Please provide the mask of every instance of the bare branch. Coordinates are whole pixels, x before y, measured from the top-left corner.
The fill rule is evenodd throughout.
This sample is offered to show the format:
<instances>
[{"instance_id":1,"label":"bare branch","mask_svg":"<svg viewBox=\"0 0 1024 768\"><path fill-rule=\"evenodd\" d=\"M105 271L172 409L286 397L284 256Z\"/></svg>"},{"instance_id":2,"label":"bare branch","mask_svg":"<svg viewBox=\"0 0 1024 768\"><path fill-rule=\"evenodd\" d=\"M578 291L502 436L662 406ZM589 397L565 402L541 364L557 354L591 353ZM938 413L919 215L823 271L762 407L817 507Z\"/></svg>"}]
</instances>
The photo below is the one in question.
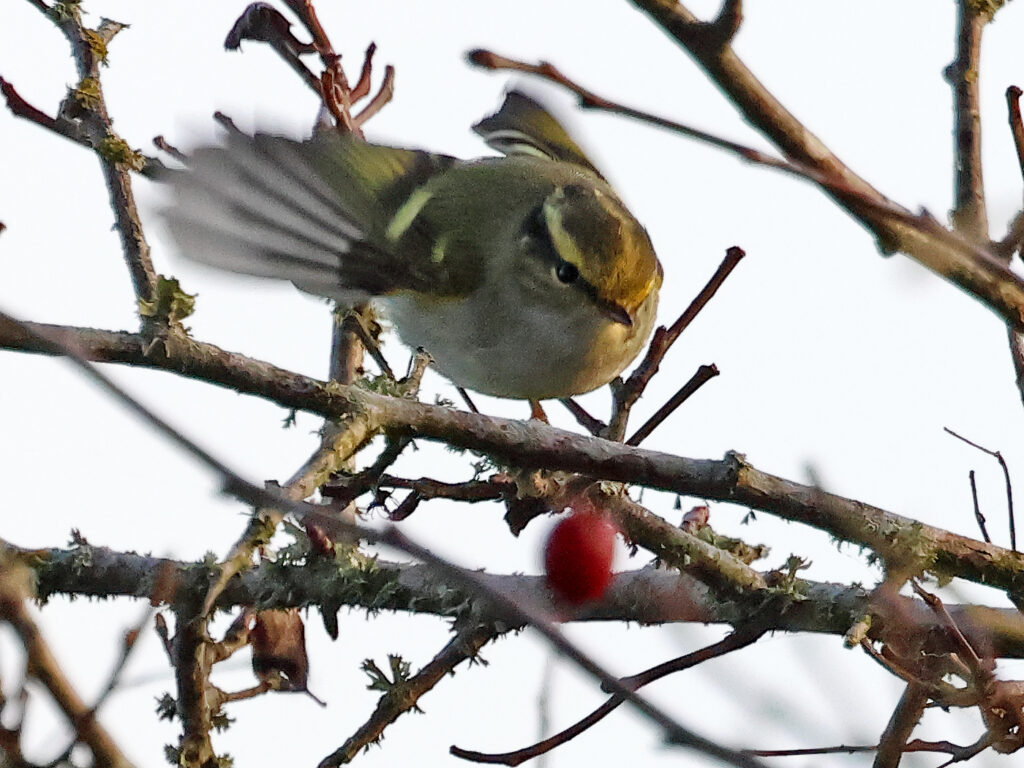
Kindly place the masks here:
<instances>
[{"instance_id":1,"label":"bare branch","mask_svg":"<svg viewBox=\"0 0 1024 768\"><path fill-rule=\"evenodd\" d=\"M40 630L24 604L28 596L26 579L24 592L16 587L18 580L10 570L22 567L4 562L1 566L5 572L0 580L0 620L6 621L17 635L26 652L28 672L47 690L76 733L79 740L90 747L97 763L117 768L131 768L132 764L119 748L108 732L100 725L91 708L87 706L74 688L51 651Z\"/></svg>"},{"instance_id":2,"label":"bare branch","mask_svg":"<svg viewBox=\"0 0 1024 768\"><path fill-rule=\"evenodd\" d=\"M967 0L958 0L957 59L946 69L946 77L954 91L955 200L952 218L955 227L977 242L985 242L988 238L988 224L982 168L980 96L980 68L982 33L991 16L991 11L983 10L984 4Z\"/></svg>"},{"instance_id":3,"label":"bare branch","mask_svg":"<svg viewBox=\"0 0 1024 768\"><path fill-rule=\"evenodd\" d=\"M996 459L1003 471L1006 493L1009 524L1009 532L1012 551L1017 552L1016 539L1015 518L1012 487L1008 466L1000 451L989 450L944 426L944 431L982 452Z\"/></svg>"},{"instance_id":4,"label":"bare branch","mask_svg":"<svg viewBox=\"0 0 1024 768\"><path fill-rule=\"evenodd\" d=\"M746 253L741 248L734 246L728 249L722 262L704 287L669 328L660 327L655 331L644 358L624 383L614 391L615 402L612 417L606 435L609 439L620 440L624 437L629 413L659 369L661 362L671 347L712 298Z\"/></svg>"},{"instance_id":5,"label":"bare branch","mask_svg":"<svg viewBox=\"0 0 1024 768\"><path fill-rule=\"evenodd\" d=\"M377 93L371 100L353 119L356 126L361 127L391 101L394 91L395 70L393 66L387 65L385 68L385 74L381 85Z\"/></svg>"},{"instance_id":6,"label":"bare branch","mask_svg":"<svg viewBox=\"0 0 1024 768\"><path fill-rule=\"evenodd\" d=\"M906 687L880 739L872 768L897 768L900 762L908 740L924 712L928 699L927 689L911 681Z\"/></svg>"},{"instance_id":7,"label":"bare branch","mask_svg":"<svg viewBox=\"0 0 1024 768\"><path fill-rule=\"evenodd\" d=\"M713 364L700 366L690 379L635 432L625 443L632 446L638 445L644 440L677 409L711 379L719 375L719 369Z\"/></svg>"},{"instance_id":8,"label":"bare branch","mask_svg":"<svg viewBox=\"0 0 1024 768\"><path fill-rule=\"evenodd\" d=\"M66 100L56 121L76 120L85 142L94 149L101 162L125 259L137 299L141 301L152 301L156 285L156 275L132 190L130 170L144 171L148 166L151 170L163 165L134 151L113 129L113 123L107 109L100 78L100 66L104 63L108 44L124 25L105 19L95 30L86 28L82 22L80 9L77 4L65 4L66 13L59 16L47 14L68 40L77 69L79 83ZM47 13L49 9L42 5L41 10Z\"/></svg>"},{"instance_id":9,"label":"bare branch","mask_svg":"<svg viewBox=\"0 0 1024 768\"><path fill-rule=\"evenodd\" d=\"M547 753L567 742L594 726L623 703L622 697L616 695L578 722L558 733L531 746L505 753L485 753L463 749L453 745L449 750L452 755L472 762L516 766L526 761ZM622 680L624 684L636 689L675 672L682 671L714 658L720 657L754 643L765 633L765 629L742 626L722 640L700 649Z\"/></svg>"},{"instance_id":10,"label":"bare branch","mask_svg":"<svg viewBox=\"0 0 1024 768\"><path fill-rule=\"evenodd\" d=\"M992 542L986 526L986 519L980 509L974 470L970 470L969 475L969 479L974 509L975 517L984 540L987 544Z\"/></svg>"},{"instance_id":11,"label":"bare branch","mask_svg":"<svg viewBox=\"0 0 1024 768\"><path fill-rule=\"evenodd\" d=\"M416 709L419 699L433 688L446 676L454 673L455 668L464 661L473 659L484 645L502 634L493 628L484 626L459 632L438 654L415 675L404 681L395 681L395 685L382 696L373 714L344 744L319 763L319 768L331 768L350 762L364 749L381 738L385 728L406 712Z\"/></svg>"},{"instance_id":12,"label":"bare branch","mask_svg":"<svg viewBox=\"0 0 1024 768\"><path fill-rule=\"evenodd\" d=\"M579 95L584 106L611 110L697 137L744 156L813 179L857 220L875 234L881 252L902 251L982 301L1015 328L1024 331L1024 282L1010 271L995 255L939 225L929 215L914 216L888 199L843 164L827 147L783 106L743 64L729 46L707 33L707 26L677 0L631 0L687 49L709 76L741 110L748 121L778 146L789 161L772 160L764 155L661 118L614 104L574 84L549 64L529 65L482 51L471 53L471 60L482 66L535 72L569 88Z\"/></svg>"}]
</instances>

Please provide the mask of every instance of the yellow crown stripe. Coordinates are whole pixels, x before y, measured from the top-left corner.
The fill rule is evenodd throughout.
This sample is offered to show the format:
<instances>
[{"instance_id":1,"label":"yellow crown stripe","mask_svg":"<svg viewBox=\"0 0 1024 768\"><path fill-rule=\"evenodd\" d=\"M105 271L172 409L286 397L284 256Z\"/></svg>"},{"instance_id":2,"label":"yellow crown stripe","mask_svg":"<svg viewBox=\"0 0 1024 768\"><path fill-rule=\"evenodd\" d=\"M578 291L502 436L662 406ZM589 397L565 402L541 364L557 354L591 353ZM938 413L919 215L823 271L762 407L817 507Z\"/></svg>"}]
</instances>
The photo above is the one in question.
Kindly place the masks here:
<instances>
[{"instance_id":1,"label":"yellow crown stripe","mask_svg":"<svg viewBox=\"0 0 1024 768\"><path fill-rule=\"evenodd\" d=\"M565 228L562 222L562 213L559 206L550 198L544 202L543 208L545 221L553 244L559 256L579 269L583 266L583 255L578 246L575 239Z\"/></svg>"}]
</instances>

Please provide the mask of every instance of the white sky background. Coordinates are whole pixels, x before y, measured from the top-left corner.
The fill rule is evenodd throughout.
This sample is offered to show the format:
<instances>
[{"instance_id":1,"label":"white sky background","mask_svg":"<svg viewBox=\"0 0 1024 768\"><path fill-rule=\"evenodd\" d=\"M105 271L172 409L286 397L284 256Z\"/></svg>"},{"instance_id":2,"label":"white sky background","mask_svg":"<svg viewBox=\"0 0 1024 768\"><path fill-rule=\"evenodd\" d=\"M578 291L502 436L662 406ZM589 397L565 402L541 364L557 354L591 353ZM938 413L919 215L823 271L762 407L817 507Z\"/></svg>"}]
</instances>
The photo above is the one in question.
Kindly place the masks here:
<instances>
[{"instance_id":1,"label":"white sky background","mask_svg":"<svg viewBox=\"0 0 1024 768\"><path fill-rule=\"evenodd\" d=\"M967 535L976 536L966 472L977 468L982 501L995 541L1007 544L1002 477L995 463L942 433L945 425L1005 454L1014 472L1024 452L1024 420L1001 325L987 309L904 257L880 258L869 236L812 187L692 142L616 117L574 111L569 97L534 80L517 81L553 104L648 229L666 267L660 321L672 322L735 243L749 255L673 351L635 415L638 425L702 363L716 363L723 372L647 440L646 447L701 458L739 449L759 468L802 482L811 463L830 490ZM485 2L320 2L321 20L355 76L367 42L377 41L378 79L386 62L397 66L396 97L368 126L368 137L470 157L485 151L468 126L497 107L508 78L468 68L462 53L480 45L527 61L545 57L599 93L758 147L767 148L681 50L624 0ZM3 537L23 546L62 546L75 526L94 544L185 558L224 553L244 526L244 508L217 496L215 479L56 360L0 352L0 511ZM952 197L951 92L941 73L954 56L954 2L749 2L736 50L764 83L850 166L899 203L944 217ZM221 109L241 124L304 134L315 116L316 99L266 46L248 42L241 53L224 52L221 41L245 3L89 1L85 9L132 25L114 40L102 82L119 133L147 153L157 133L185 150L218 135L210 113ZM0 126L0 308L30 319L104 328L136 328L134 303L97 162L87 151L3 112ZM686 724L729 745L780 748L873 742L887 720L902 687L859 653L842 651L841 639L776 636L731 658L661 681L646 692ZM308 617L312 690L331 704L323 710L304 697L276 695L229 706L238 723L214 742L242 765L313 765L362 724L376 703L358 664L394 651L421 667L448 641L447 627L436 619L342 613L340 641L328 641L315 614ZM484 649L490 667L463 668L420 702L428 714L402 717L362 765L466 765L446 754L450 744L492 752L519 748L538 739L538 698L548 652L527 632ZM162 191L139 177L134 183L158 271L176 276L200 299L190 325L196 337L306 374L325 376L330 334L327 306L289 287L218 274L174 257L156 218ZM253 480L286 479L315 446L318 419L300 415L297 428L281 430L284 409L165 373L106 368L131 391ZM1005 119L1004 88L1024 81L1019 45L1024 6L1012 2L986 31L982 75L986 181L994 237L1021 204L1021 179ZM402 528L465 566L536 573L549 520L536 521L518 540L508 535L499 505L458 506L425 503ZM62 35L25 1L1 0L0 71L29 102L52 114L76 76ZM118 652L120 632L135 621L143 606L54 599L41 615L49 640L88 701L99 691ZM153 700L174 685L166 660L149 629L125 676L131 685L108 701L101 718L138 765L157 766L179 726L155 722ZM763 567L780 566L791 552L813 559L809 579L872 582L878 575L851 546L838 549L822 534L760 514L754 524L739 525L747 510L713 503L715 529L774 547ZM566 630L615 673L630 674L721 637L720 628L569 626ZM701 757L661 748L657 730L624 709L547 758L547 766L605 765L638 758L648 765L704 766ZM552 680L551 727L562 729L604 700L594 684L557 662ZM472 470L438 448L423 444L398 464L402 473L465 480ZM63 747L59 727L37 703L27 722L35 758L49 760ZM980 735L978 720L935 713L919 736L968 743ZM0 671L8 688L19 677L16 645L1 632ZM231 691L253 684L242 655L214 680ZM783 760L785 766L867 765L862 756ZM650 507L675 522L671 495L647 493ZM959 594L1000 606L1009 604L1000 593L964 587ZM525 406L480 398L489 413L524 415ZM455 398L453 387L434 375L423 395ZM607 414L606 391L582 400L595 414ZM396 369L404 368L407 353L394 341L385 348ZM561 407L547 408L555 423L575 428ZM1024 677L1024 664L1001 663L1007 677ZM691 2L694 11L710 15L718 3ZM977 765L1011 765L986 753ZM642 554L619 565L633 569L648 561ZM938 765L934 755L906 765Z\"/></svg>"}]
</instances>

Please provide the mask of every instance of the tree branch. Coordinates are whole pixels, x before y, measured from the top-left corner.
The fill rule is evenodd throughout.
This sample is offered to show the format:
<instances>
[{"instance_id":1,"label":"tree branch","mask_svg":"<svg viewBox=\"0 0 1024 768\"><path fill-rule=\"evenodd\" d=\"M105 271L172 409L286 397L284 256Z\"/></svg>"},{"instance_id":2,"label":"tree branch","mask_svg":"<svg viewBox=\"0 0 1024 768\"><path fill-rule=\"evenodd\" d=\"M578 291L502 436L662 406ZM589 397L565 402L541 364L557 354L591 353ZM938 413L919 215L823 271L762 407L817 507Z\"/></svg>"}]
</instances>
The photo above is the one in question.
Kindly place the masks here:
<instances>
[{"instance_id":1,"label":"tree branch","mask_svg":"<svg viewBox=\"0 0 1024 768\"><path fill-rule=\"evenodd\" d=\"M1024 283L1001 264L999 259L939 226L916 225L883 210L892 202L849 168L771 94L728 45L722 45L720 39L707 33L706 25L681 3L674 0L630 0L645 12L686 50L739 109L749 123L779 147L786 157L797 163L816 169L841 185L823 186L824 190L877 238L879 248L884 254L900 250L957 285L987 305L1018 330L1024 330ZM875 200L879 205L865 205L863 200Z\"/></svg>"},{"instance_id":2,"label":"tree branch","mask_svg":"<svg viewBox=\"0 0 1024 768\"><path fill-rule=\"evenodd\" d=\"M398 681L382 695L373 714L344 744L319 763L319 768L333 768L350 762L365 748L381 739L385 728L406 712L418 708L417 703L421 697L431 690L445 677L454 673L455 667L467 660L472 660L485 644L503 634L490 626L480 626L473 629L459 632L438 654L415 675L404 681Z\"/></svg>"},{"instance_id":3,"label":"tree branch","mask_svg":"<svg viewBox=\"0 0 1024 768\"><path fill-rule=\"evenodd\" d=\"M843 636L854 623L873 611L872 592L861 587L796 579L791 586L797 597L777 610L765 610L762 596L725 601L695 577L664 568L647 567L619 573L602 599L573 616L573 621L637 622L641 624L712 623L742 626L760 620L769 631L810 632ZM438 579L436 571L425 565L396 563L378 558L373 569L338 569L332 562L264 563L242 574L225 588L216 605L222 611L246 605L256 609L317 607L321 610L373 605L377 608L453 618L473 617L484 622L503 619L481 598ZM162 568L168 570L185 591L205 586L207 575L204 564L172 560L85 544L68 549L25 550L0 542L0 550L12 551L36 572L39 597L63 594L86 597L127 597L149 600ZM1000 658L1024 658L1024 617L1016 610L952 604L945 606L972 645L987 645ZM879 640L927 635L942 644L940 619L922 601L894 595L890 609L873 615L868 635ZM530 600L543 611L554 610L543 576L484 574L479 576L495 590L514 599Z\"/></svg>"},{"instance_id":4,"label":"tree branch","mask_svg":"<svg viewBox=\"0 0 1024 768\"><path fill-rule=\"evenodd\" d=\"M991 19L992 11L985 9L984 4L969 0L958 0L957 58L946 70L946 77L954 92L955 201L952 218L955 227L976 242L983 243L988 240L988 222L982 170L980 96L980 66L982 34L985 26Z\"/></svg>"},{"instance_id":5,"label":"tree branch","mask_svg":"<svg viewBox=\"0 0 1024 768\"><path fill-rule=\"evenodd\" d=\"M26 652L28 674L36 679L50 694L77 734L78 740L88 745L97 764L118 768L131 768L132 764L122 752L107 731L99 723L94 712L82 699L74 688L51 651L40 630L26 608L25 602L28 598L27 579L23 580L27 589L17 589L18 578L14 572L21 566L11 566L8 558L0 556L0 570L0 619L7 622L17 635Z\"/></svg>"},{"instance_id":6,"label":"tree branch","mask_svg":"<svg viewBox=\"0 0 1024 768\"><path fill-rule=\"evenodd\" d=\"M76 65L79 81L62 106L58 120L64 118L78 122L89 146L93 148L101 163L125 258L137 299L141 301L152 301L156 286L156 274L152 264L149 245L144 235L132 188L130 170L144 170L148 164L147 160L134 150L114 132L103 94L100 77L100 66L105 63L108 45L124 25L105 19L96 29L88 29L82 24L80 7L73 3L66 3L61 6L66 12L59 15L44 11L62 32L69 43Z\"/></svg>"},{"instance_id":7,"label":"tree branch","mask_svg":"<svg viewBox=\"0 0 1024 768\"><path fill-rule=\"evenodd\" d=\"M288 408L313 412L329 418L361 419L397 434L438 440L519 466L572 471L595 477L747 506L823 530L845 541L871 548L891 565L931 570L1014 592L1024 592L1024 555L945 531L882 509L762 472L748 463L740 453L729 453L721 460L683 458L568 432L535 422L525 422L473 414L373 393L361 388L325 383L173 333L155 347L138 334L20 323L0 313L0 347L52 354L56 352L27 332L36 329L63 340L87 359L162 369L268 399ZM359 432L368 439L373 430Z\"/></svg>"}]
</instances>

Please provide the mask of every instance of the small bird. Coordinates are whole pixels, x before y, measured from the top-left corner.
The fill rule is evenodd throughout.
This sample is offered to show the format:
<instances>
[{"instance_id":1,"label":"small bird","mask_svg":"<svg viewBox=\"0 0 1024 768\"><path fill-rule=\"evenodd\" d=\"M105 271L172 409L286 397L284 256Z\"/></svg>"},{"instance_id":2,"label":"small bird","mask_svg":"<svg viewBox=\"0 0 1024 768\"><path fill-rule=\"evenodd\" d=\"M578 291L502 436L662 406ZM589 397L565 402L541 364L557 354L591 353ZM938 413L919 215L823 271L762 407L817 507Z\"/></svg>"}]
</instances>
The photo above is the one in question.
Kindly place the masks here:
<instances>
[{"instance_id":1,"label":"small bird","mask_svg":"<svg viewBox=\"0 0 1024 768\"><path fill-rule=\"evenodd\" d=\"M371 299L380 304L406 345L428 351L440 372L458 386L493 396L537 401L586 393L611 381L636 357L652 330L663 273L648 234L561 125L536 101L516 91L508 93L500 110L473 127L500 156L464 161L446 155L375 144L329 130L303 142L278 136L231 134L222 146L202 148L193 153L188 169L171 177L172 202L164 217L184 256L232 272L289 280L302 289L349 306Z\"/></svg>"}]
</instances>

